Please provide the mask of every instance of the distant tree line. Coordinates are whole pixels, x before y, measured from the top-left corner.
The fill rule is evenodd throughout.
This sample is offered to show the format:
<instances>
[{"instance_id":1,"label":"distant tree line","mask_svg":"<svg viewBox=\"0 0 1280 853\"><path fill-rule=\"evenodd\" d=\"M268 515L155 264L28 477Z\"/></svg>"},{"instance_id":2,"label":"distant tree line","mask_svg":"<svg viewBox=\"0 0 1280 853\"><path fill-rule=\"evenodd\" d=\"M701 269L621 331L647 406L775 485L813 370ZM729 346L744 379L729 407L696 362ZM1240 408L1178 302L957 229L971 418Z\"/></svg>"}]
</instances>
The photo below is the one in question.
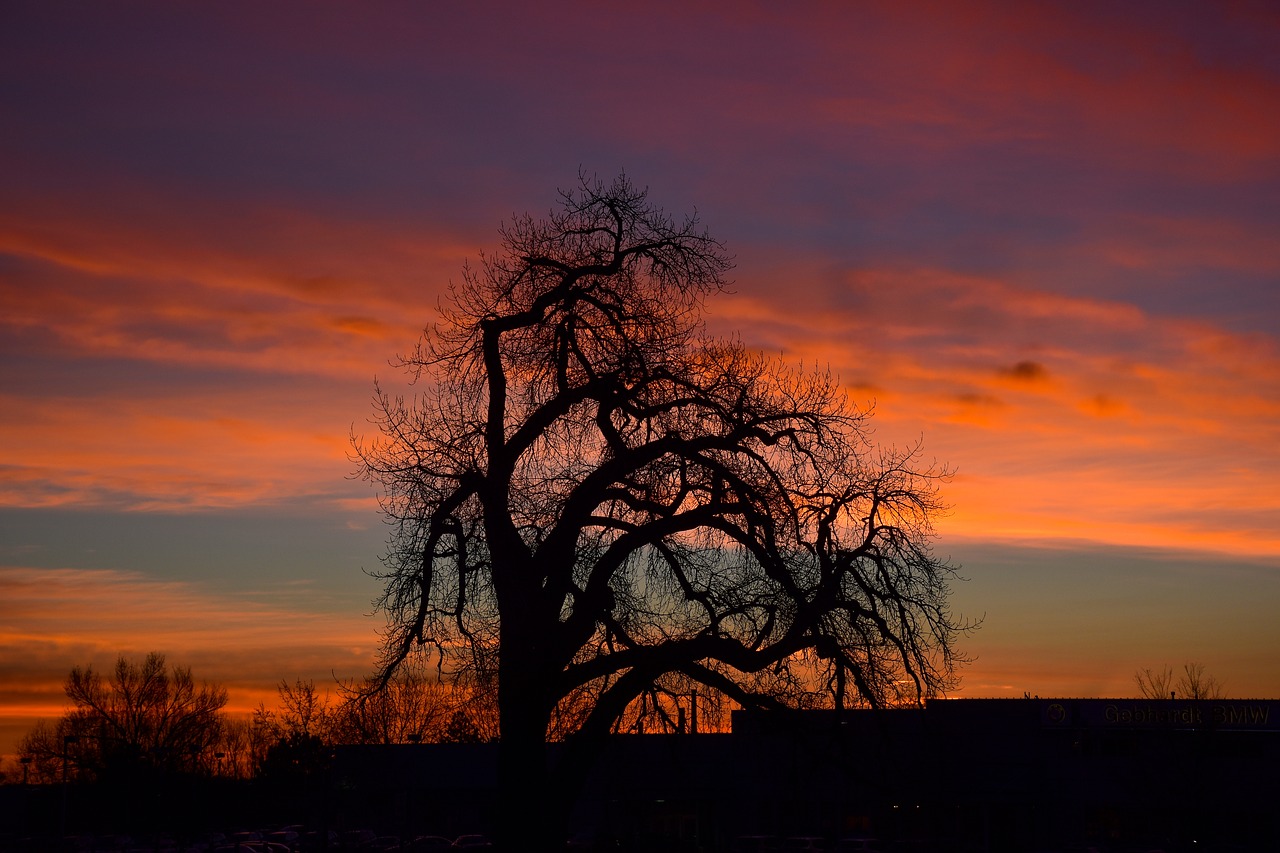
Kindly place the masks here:
<instances>
[{"instance_id":1,"label":"distant tree line","mask_svg":"<svg viewBox=\"0 0 1280 853\"><path fill-rule=\"evenodd\" d=\"M73 667L63 686L70 705L60 718L40 721L19 742L18 765L4 768L0 781L40 784L99 782L132 784L176 774L245 779L295 774L320 768L333 745L492 742L499 736L495 692L486 684L444 683L430 671L405 669L384 684L372 678L336 682L330 690L305 679L279 682L275 707L262 703L249 715L227 713L228 691L219 684L196 680L189 667L167 664L165 655L154 652L139 661L120 656L112 670L102 673L91 666ZM726 731L730 709L720 696L698 694L696 686L671 679L652 688L618 724L618 732ZM561 713L571 716L575 708L570 702ZM587 696L578 712L586 713Z\"/></svg>"},{"instance_id":2,"label":"distant tree line","mask_svg":"<svg viewBox=\"0 0 1280 853\"><path fill-rule=\"evenodd\" d=\"M89 666L72 668L63 686L70 706L58 720L41 720L20 740L18 766L5 767L0 781L45 784L69 782L129 782L175 774L247 779L306 771L317 768L335 745L494 742L499 737L495 691L486 683L445 683L429 671L405 669L384 683L372 677L335 683L332 689L322 689L312 680L280 681L275 708L260 704L249 716L226 712L228 696L224 686L196 680L189 667L167 665L165 655L154 652L137 662L121 655L106 675ZM732 707L720 694L699 693L695 684L670 677L657 683L616 722L615 731L625 733L726 732ZM1142 698L1224 699L1225 684L1193 661L1177 672L1170 666L1140 669L1133 677ZM571 731L575 715L589 712L589 695L561 706L558 730Z\"/></svg>"}]
</instances>

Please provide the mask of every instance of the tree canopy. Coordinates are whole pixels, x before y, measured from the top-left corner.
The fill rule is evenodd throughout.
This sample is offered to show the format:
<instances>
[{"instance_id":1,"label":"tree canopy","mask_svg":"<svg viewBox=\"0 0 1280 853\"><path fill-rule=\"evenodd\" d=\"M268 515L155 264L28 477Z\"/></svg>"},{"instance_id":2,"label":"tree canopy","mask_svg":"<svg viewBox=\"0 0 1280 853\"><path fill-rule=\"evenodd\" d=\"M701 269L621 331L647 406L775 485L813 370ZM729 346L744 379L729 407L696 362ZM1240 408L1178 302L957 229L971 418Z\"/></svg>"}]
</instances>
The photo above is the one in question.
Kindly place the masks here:
<instances>
[{"instance_id":1,"label":"tree canopy","mask_svg":"<svg viewBox=\"0 0 1280 853\"><path fill-rule=\"evenodd\" d=\"M624 176L607 183L585 177L544 220L523 216L501 229L501 249L465 270L414 350L399 361L416 385L411 397L376 388L374 438L353 438L360 473L376 486L391 531L378 607L387 619L381 664L384 679L412 656L432 655L449 675L498 688L503 788L525 790L546 767L542 744L553 733L567 740L554 776L581 777L580 745L601 736L675 680L750 708L919 702L954 686L961 658L953 643L966 626L948 608L948 584L957 570L932 552L932 519L945 508L935 487L948 473L924 460L919 445L898 449L872 443L869 409L852 403L832 372L793 365L752 351L737 339L711 336L704 324L704 301L725 289L731 259L693 216L673 221Z\"/></svg>"}]
</instances>

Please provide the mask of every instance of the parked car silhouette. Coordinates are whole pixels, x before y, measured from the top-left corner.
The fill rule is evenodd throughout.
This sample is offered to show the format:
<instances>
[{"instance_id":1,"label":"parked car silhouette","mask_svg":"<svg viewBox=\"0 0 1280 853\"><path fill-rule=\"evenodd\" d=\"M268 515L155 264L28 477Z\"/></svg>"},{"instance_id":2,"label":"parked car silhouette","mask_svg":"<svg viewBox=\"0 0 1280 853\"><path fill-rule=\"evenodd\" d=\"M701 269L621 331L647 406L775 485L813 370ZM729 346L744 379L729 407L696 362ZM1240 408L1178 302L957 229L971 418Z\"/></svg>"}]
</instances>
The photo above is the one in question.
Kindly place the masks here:
<instances>
[{"instance_id":1,"label":"parked car silhouette","mask_svg":"<svg viewBox=\"0 0 1280 853\"><path fill-rule=\"evenodd\" d=\"M419 836L395 849L408 853L435 853L452 849L454 845L450 839L440 836L428 835L426 836Z\"/></svg>"},{"instance_id":2,"label":"parked car silhouette","mask_svg":"<svg viewBox=\"0 0 1280 853\"><path fill-rule=\"evenodd\" d=\"M860 837L850 837L839 840L834 848L837 853L882 853L883 848L877 839Z\"/></svg>"}]
</instances>

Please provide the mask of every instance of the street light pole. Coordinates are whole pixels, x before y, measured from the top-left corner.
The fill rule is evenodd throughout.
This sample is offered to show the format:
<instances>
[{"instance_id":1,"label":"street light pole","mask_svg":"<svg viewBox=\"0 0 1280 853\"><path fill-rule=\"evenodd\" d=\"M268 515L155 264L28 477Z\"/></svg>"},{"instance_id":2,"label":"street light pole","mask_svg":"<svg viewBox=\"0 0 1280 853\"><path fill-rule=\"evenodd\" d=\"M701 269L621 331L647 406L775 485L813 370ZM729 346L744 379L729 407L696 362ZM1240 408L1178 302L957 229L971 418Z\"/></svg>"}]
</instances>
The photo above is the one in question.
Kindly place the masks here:
<instances>
[{"instance_id":1,"label":"street light pole","mask_svg":"<svg viewBox=\"0 0 1280 853\"><path fill-rule=\"evenodd\" d=\"M79 742L80 738L75 734L63 735L62 772L62 792L60 814L60 837L65 838L67 833L68 787L68 769L70 761L70 746Z\"/></svg>"}]
</instances>

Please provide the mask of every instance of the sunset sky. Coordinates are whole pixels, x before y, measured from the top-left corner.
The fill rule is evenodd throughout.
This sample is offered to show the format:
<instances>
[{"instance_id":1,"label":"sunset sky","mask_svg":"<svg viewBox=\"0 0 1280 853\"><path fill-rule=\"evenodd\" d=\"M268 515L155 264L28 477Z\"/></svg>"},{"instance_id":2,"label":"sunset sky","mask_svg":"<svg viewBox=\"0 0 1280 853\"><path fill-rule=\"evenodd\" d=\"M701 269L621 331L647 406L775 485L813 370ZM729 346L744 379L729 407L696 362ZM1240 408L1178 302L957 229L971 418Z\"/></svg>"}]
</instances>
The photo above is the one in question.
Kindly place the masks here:
<instances>
[{"instance_id":1,"label":"sunset sky","mask_svg":"<svg viewBox=\"0 0 1280 853\"><path fill-rule=\"evenodd\" d=\"M891 445L923 438L929 455L956 468L936 547L964 567L954 606L984 624L961 648L976 657L957 696L1133 695L1136 669L1201 661L1233 697L1280 696L1280 11L1274 2L679 3L6 3L0 24L0 754L39 716L57 716L69 667L157 650L230 688L236 711L266 700L280 679L352 677L369 673L380 624L369 614L384 533L371 487L351 477L348 434L367 430L373 379L401 382L388 360L409 349L462 264L497 246L497 227L516 213L544 214L580 174L627 175L673 215L694 211L735 257L734 291L708 303L710 328L791 360L832 366L859 401L875 402L877 439Z\"/></svg>"}]
</instances>

